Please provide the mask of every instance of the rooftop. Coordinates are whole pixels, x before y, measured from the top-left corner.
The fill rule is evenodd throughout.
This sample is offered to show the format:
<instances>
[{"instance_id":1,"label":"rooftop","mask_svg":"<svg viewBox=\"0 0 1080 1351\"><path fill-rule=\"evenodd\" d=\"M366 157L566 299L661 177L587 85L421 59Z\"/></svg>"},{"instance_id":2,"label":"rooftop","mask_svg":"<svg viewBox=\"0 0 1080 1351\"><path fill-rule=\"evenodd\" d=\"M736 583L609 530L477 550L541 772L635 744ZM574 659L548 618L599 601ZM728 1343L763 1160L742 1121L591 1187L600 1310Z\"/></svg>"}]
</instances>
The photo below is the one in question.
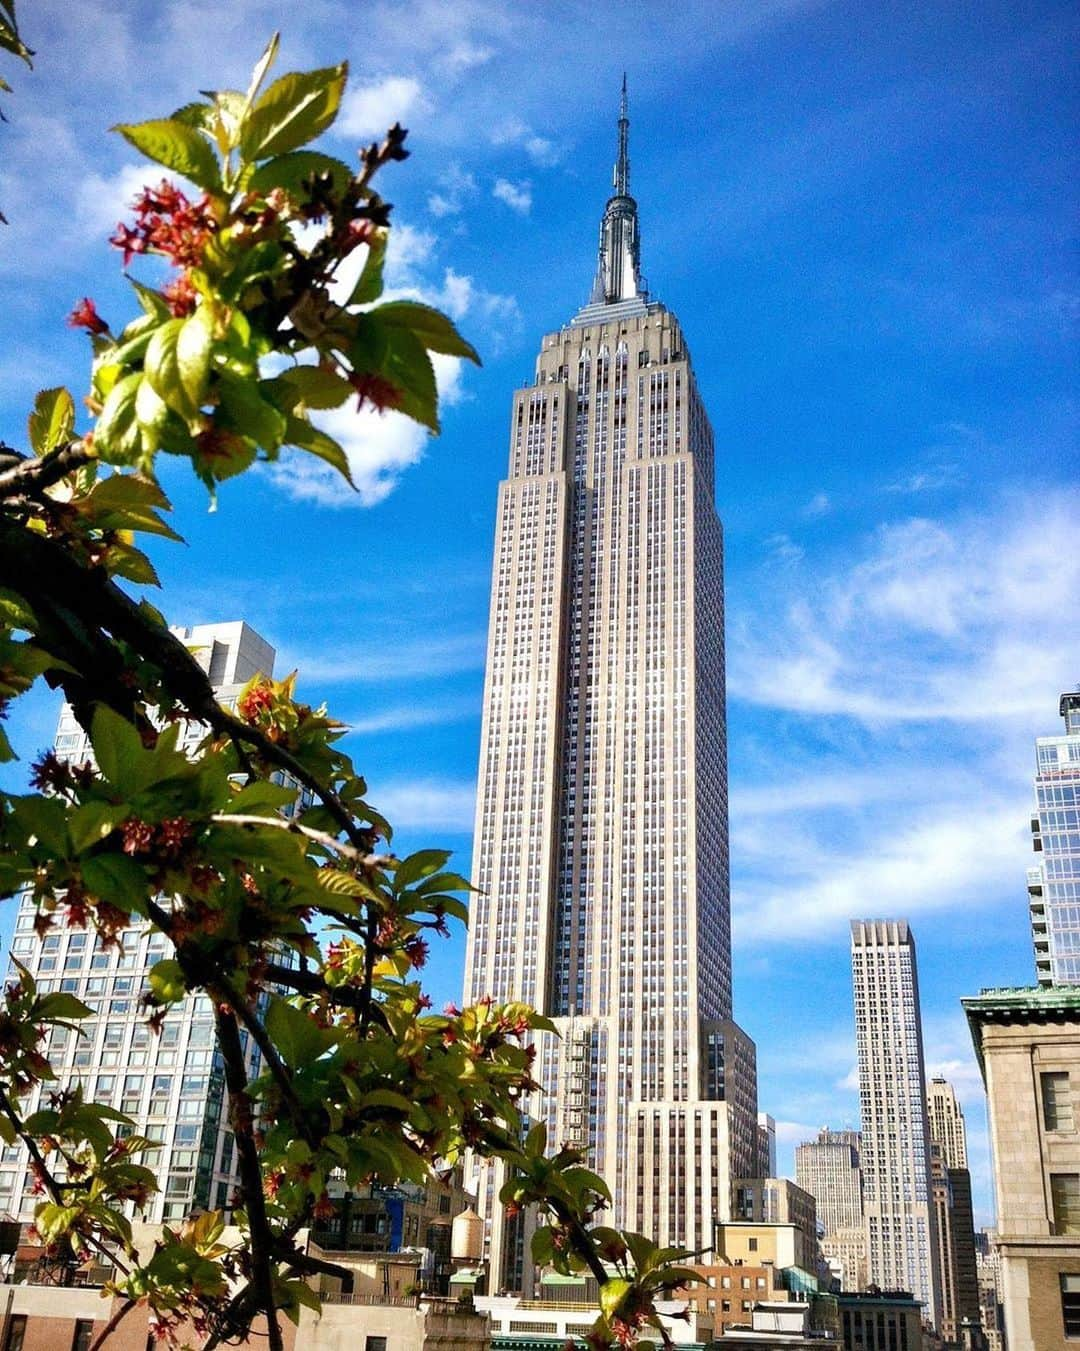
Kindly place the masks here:
<instances>
[{"instance_id":1,"label":"rooftop","mask_svg":"<svg viewBox=\"0 0 1080 1351\"><path fill-rule=\"evenodd\" d=\"M1059 1022L1080 1021L1080 985L1049 985L1030 987L1004 987L983 989L978 996L963 998L961 1003L966 1015L979 1065L983 1066L982 1038L979 1031L982 1023L1016 1021Z\"/></svg>"}]
</instances>

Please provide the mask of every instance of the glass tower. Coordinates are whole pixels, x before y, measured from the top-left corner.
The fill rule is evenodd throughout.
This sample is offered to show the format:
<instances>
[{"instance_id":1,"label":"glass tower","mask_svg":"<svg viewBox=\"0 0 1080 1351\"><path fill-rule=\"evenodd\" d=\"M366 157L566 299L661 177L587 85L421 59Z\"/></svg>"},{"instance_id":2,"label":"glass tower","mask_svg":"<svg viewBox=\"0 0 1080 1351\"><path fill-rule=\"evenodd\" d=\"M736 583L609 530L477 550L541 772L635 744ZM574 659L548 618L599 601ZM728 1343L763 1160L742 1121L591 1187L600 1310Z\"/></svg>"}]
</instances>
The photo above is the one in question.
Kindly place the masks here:
<instances>
[{"instance_id":1,"label":"glass tower","mask_svg":"<svg viewBox=\"0 0 1080 1351\"><path fill-rule=\"evenodd\" d=\"M561 1036L539 1041L537 1118L548 1121L550 1140L581 1145L614 1192L613 1222L695 1250L710 1242L712 1220L729 1216L731 1178L754 1175L757 1147L754 1044L731 1021L722 531L714 504L714 441L676 315L648 296L640 275L637 204L629 194L628 122L624 81L614 188L602 218L596 277L590 300L563 329L543 337L532 383L513 396L508 473L498 497L475 839L475 897L466 958L465 997L526 1000L556 1020ZM488 1231L491 1288L529 1289L524 1219L508 1223L495 1199L496 1169L480 1167L475 1182Z\"/></svg>"},{"instance_id":2,"label":"glass tower","mask_svg":"<svg viewBox=\"0 0 1080 1351\"><path fill-rule=\"evenodd\" d=\"M1035 807L1031 820L1033 847L1041 856L1038 864L1028 871L1029 905L1038 982L1042 985L1080 985L1080 691L1062 694L1058 707L1065 724L1064 734L1036 739Z\"/></svg>"}]
</instances>

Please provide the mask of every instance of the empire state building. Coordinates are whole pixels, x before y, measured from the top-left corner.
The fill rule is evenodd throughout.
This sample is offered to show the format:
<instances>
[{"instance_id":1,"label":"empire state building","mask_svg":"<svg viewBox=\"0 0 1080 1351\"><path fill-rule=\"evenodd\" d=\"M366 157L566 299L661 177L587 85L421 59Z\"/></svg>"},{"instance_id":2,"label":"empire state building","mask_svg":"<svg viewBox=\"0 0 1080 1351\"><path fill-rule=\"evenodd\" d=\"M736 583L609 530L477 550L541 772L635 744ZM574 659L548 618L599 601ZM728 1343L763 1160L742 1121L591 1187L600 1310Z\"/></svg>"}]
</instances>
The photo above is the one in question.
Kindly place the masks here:
<instances>
[{"instance_id":1,"label":"empire state building","mask_svg":"<svg viewBox=\"0 0 1080 1351\"><path fill-rule=\"evenodd\" d=\"M600 227L597 274L589 302L562 329L543 338L532 384L514 394L507 475L499 489L483 713L474 858L475 897L466 958L465 999L525 1000L554 1019L560 1035L539 1038L535 1118L547 1120L550 1144L578 1144L614 1192L610 1222L692 1250L711 1243L713 1219L730 1219L731 1183L758 1174L755 1047L731 1020L722 528L714 504L714 444L677 317L649 296L641 277L637 204L629 191L628 120L624 79L614 183ZM532 1289L527 1215L508 1220L497 1203L497 1167L482 1164L474 1178L487 1228L490 1288Z\"/></svg>"}]
</instances>

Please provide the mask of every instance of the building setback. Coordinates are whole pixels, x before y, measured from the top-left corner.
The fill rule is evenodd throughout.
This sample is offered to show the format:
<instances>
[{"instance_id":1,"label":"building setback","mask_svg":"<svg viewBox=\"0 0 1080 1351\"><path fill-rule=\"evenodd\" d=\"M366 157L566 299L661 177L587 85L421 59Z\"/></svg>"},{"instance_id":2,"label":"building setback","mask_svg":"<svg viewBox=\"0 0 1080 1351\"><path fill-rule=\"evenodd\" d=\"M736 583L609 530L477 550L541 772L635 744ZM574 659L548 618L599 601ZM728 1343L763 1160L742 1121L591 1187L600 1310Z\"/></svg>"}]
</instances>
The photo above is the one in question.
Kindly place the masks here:
<instances>
[{"instance_id":1,"label":"building setback","mask_svg":"<svg viewBox=\"0 0 1080 1351\"><path fill-rule=\"evenodd\" d=\"M160 1190L151 1198L144 1217L149 1222L175 1222L199 1207L229 1209L238 1180L232 1135L227 1122L223 1062L217 1048L211 1002L206 996L190 997L169 1009L158 1033L149 1028L143 997L150 968L172 951L165 936L135 923L120 934L121 944L106 945L93 931L56 924L39 938L33 929L38 907L28 892L19 903L11 954L32 972L40 992L63 991L78 996L92 1011L75 1032L54 1028L44 1049L64 1087L80 1086L87 1099L115 1107L133 1118L133 1133L151 1140L157 1147L138 1158L156 1173ZM207 672L220 701L228 706L255 673L272 674L275 652L249 625L238 622L173 630ZM25 1146L9 1145L0 1152L0 1211L27 1222L38 1203ZM77 764L93 759L89 740L65 703L53 746L59 758ZM192 747L202 739L206 728L191 724L181 733L180 748ZM25 1110L30 1114L54 1089L46 1083L33 1089ZM259 1051L247 1044L248 1074L258 1074Z\"/></svg>"},{"instance_id":2,"label":"building setback","mask_svg":"<svg viewBox=\"0 0 1080 1351\"><path fill-rule=\"evenodd\" d=\"M959 1342L963 1320L979 1325L981 1319L970 1174L967 1167L967 1146L963 1114L952 1085L942 1077L934 1077L928 1085L927 1100L931 1145L931 1180L938 1239L942 1301L941 1332L946 1341Z\"/></svg>"},{"instance_id":3,"label":"building setback","mask_svg":"<svg viewBox=\"0 0 1080 1351\"><path fill-rule=\"evenodd\" d=\"M678 318L647 295L640 277L637 205L629 193L628 123L624 89L614 192L603 214L596 281L590 302L564 328L543 338L532 384L513 395L509 474L499 488L475 831L474 900L466 955L465 999L525 1000L554 1018L561 1036L539 1038L537 1116L548 1121L550 1139L580 1145L614 1191L612 1222L694 1250L710 1243L712 1218L729 1214L731 1178L756 1174L758 1140L754 1046L731 1019L722 531L714 504L714 442ZM497 1168L476 1165L475 1186L486 1223L492 1288L522 1289L530 1278L524 1250L528 1216L508 1222L495 1198Z\"/></svg>"},{"instance_id":4,"label":"building setback","mask_svg":"<svg viewBox=\"0 0 1080 1351\"><path fill-rule=\"evenodd\" d=\"M1037 978L1040 984L1080 985L1080 691L1062 694L1058 709L1065 723L1065 734L1036 739L1035 807L1031 820L1033 846L1041 861L1028 872L1029 907Z\"/></svg>"},{"instance_id":5,"label":"building setback","mask_svg":"<svg viewBox=\"0 0 1080 1351\"><path fill-rule=\"evenodd\" d=\"M944 1166L950 1169L967 1169L968 1163L964 1117L952 1084L942 1077L934 1076L927 1087L927 1102L928 1118L931 1140L939 1146Z\"/></svg>"},{"instance_id":6,"label":"building setback","mask_svg":"<svg viewBox=\"0 0 1080 1351\"><path fill-rule=\"evenodd\" d=\"M930 1145L925 1094L925 1078L915 944L906 920L851 921L853 985L860 1086L863 1191L869 1281L884 1290L910 1290L936 1329L941 1319L940 1273L930 1183Z\"/></svg>"}]
</instances>

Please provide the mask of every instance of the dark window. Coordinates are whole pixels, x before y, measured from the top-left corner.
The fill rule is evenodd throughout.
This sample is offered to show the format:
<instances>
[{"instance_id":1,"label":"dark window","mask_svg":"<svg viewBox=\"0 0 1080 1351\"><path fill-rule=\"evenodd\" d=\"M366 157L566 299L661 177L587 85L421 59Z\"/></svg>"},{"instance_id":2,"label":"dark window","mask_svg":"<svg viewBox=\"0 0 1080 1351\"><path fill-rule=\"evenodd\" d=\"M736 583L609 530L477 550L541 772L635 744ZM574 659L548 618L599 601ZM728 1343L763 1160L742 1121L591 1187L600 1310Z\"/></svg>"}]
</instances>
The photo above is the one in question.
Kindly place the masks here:
<instances>
[{"instance_id":1,"label":"dark window","mask_svg":"<svg viewBox=\"0 0 1080 1351\"><path fill-rule=\"evenodd\" d=\"M78 1319L75 1323L75 1328L72 1343L72 1351L88 1351L94 1339L95 1323L90 1319Z\"/></svg>"},{"instance_id":2,"label":"dark window","mask_svg":"<svg viewBox=\"0 0 1080 1351\"><path fill-rule=\"evenodd\" d=\"M1055 1234L1080 1234L1080 1174L1050 1174L1050 1188Z\"/></svg>"},{"instance_id":3,"label":"dark window","mask_svg":"<svg viewBox=\"0 0 1080 1351\"><path fill-rule=\"evenodd\" d=\"M387 1351L387 1338L382 1336L369 1336L365 1337L365 1351Z\"/></svg>"},{"instance_id":4,"label":"dark window","mask_svg":"<svg viewBox=\"0 0 1080 1351\"><path fill-rule=\"evenodd\" d=\"M1080 1274L1062 1274L1060 1278L1064 1332L1067 1337L1080 1338Z\"/></svg>"},{"instance_id":5,"label":"dark window","mask_svg":"<svg viewBox=\"0 0 1080 1351\"><path fill-rule=\"evenodd\" d=\"M22 1351L26 1331L27 1315L12 1315L4 1345L4 1351Z\"/></svg>"},{"instance_id":6,"label":"dark window","mask_svg":"<svg viewBox=\"0 0 1080 1351\"><path fill-rule=\"evenodd\" d=\"M1045 1129L1049 1131L1072 1131L1074 1126L1073 1113L1070 1092L1069 1075L1067 1071L1043 1072L1040 1077L1041 1081L1042 1103Z\"/></svg>"},{"instance_id":7,"label":"dark window","mask_svg":"<svg viewBox=\"0 0 1080 1351\"><path fill-rule=\"evenodd\" d=\"M758 1239L755 1237L748 1237L748 1250L755 1253L758 1249Z\"/></svg>"}]
</instances>

